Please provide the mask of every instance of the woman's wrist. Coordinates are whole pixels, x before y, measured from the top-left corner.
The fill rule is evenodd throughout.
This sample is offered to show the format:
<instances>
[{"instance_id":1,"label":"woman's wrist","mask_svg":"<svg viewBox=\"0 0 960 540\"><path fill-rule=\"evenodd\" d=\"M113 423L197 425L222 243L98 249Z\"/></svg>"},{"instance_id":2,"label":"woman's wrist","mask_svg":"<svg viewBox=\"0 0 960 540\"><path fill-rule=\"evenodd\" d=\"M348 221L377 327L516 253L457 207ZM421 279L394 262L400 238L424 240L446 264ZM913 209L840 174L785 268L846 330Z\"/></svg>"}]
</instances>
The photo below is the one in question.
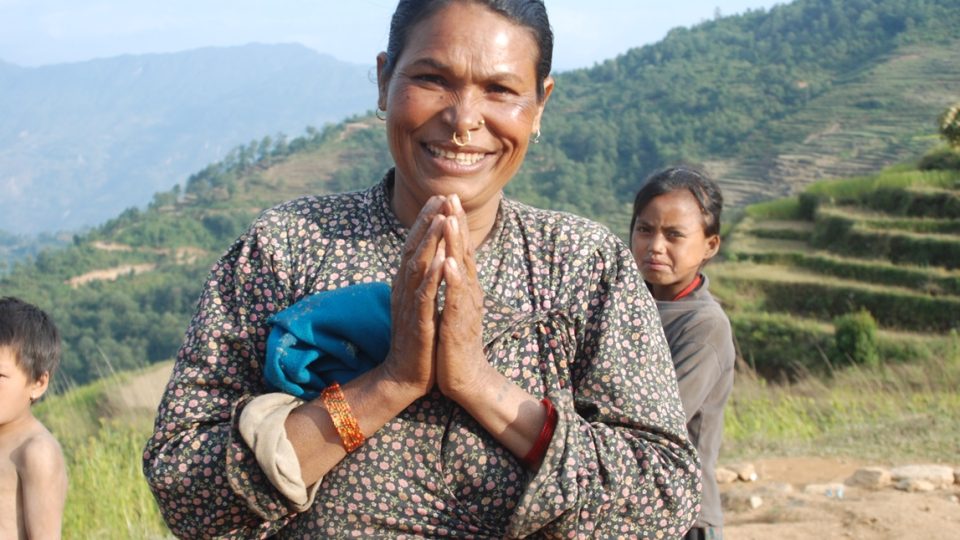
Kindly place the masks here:
<instances>
[{"instance_id":1,"label":"woman's wrist","mask_svg":"<svg viewBox=\"0 0 960 540\"><path fill-rule=\"evenodd\" d=\"M489 405L491 398L491 389L501 387L507 380L493 366L488 363L484 357L482 364L469 380L461 380L454 384L448 383L440 388L441 392L449 399L457 403L465 409L469 410L474 407L483 407Z\"/></svg>"},{"instance_id":2,"label":"woman's wrist","mask_svg":"<svg viewBox=\"0 0 960 540\"><path fill-rule=\"evenodd\" d=\"M435 382L430 378L406 376L396 369L390 357L370 372L376 382L377 386L382 387L384 391L401 399L411 402L429 393Z\"/></svg>"}]
</instances>

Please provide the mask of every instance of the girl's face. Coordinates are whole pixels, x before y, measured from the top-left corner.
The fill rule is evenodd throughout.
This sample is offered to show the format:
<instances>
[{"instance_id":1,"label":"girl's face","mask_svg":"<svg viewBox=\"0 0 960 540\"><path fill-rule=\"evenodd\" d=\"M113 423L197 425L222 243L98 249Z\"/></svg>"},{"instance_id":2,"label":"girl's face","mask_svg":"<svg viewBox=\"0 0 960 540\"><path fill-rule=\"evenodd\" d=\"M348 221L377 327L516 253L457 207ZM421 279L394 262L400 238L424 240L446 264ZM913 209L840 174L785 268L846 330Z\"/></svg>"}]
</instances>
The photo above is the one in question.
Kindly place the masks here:
<instances>
[{"instance_id":1,"label":"girl's face","mask_svg":"<svg viewBox=\"0 0 960 540\"><path fill-rule=\"evenodd\" d=\"M687 189L680 189L655 197L640 211L631 235L631 250L645 280L652 285L653 295L657 300L671 300L694 280L703 264L717 253L720 243L719 235L706 236L704 218L696 199Z\"/></svg>"},{"instance_id":2,"label":"girl's face","mask_svg":"<svg viewBox=\"0 0 960 540\"><path fill-rule=\"evenodd\" d=\"M532 32L481 5L469 2L454 2L412 28L404 48L389 76L384 71L385 53L378 56L379 106L385 110L388 141L396 166L393 204L401 223L412 223L423 204L432 196L458 194L469 216L477 212L496 214L501 190L521 166L532 134L538 130L546 99L538 100L536 67L538 48ZM552 79L545 82L546 96L552 89ZM457 133L461 147L451 137Z\"/></svg>"}]
</instances>

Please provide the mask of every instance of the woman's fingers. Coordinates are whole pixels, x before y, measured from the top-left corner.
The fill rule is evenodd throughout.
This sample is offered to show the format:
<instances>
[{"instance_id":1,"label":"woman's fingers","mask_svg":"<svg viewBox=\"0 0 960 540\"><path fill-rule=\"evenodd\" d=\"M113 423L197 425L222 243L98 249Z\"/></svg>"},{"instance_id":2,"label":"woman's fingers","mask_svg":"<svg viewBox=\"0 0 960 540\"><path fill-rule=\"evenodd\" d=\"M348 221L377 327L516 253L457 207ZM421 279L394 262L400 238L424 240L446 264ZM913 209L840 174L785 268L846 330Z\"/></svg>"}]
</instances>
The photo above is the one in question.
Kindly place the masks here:
<instances>
[{"instance_id":1,"label":"woman's fingers","mask_svg":"<svg viewBox=\"0 0 960 540\"><path fill-rule=\"evenodd\" d=\"M437 296L443 274L442 268L445 255L443 246L446 217L442 212L445 201L445 197L432 197L423 208L410 230L404 249L399 270L394 280L391 301L392 335L390 352L384 366L394 380L415 385L424 393L429 391L435 380L434 366L437 321Z\"/></svg>"},{"instance_id":2,"label":"woman's fingers","mask_svg":"<svg viewBox=\"0 0 960 540\"><path fill-rule=\"evenodd\" d=\"M482 331L482 314L483 292L476 274L473 251L464 213L457 197L452 195L446 206L448 217L444 224L444 244L446 251L443 267L443 274L446 290L443 310L438 327L436 371L437 382L442 392L454 400L468 399L471 390L475 390L477 382L489 375L490 365L483 354Z\"/></svg>"}]
</instances>

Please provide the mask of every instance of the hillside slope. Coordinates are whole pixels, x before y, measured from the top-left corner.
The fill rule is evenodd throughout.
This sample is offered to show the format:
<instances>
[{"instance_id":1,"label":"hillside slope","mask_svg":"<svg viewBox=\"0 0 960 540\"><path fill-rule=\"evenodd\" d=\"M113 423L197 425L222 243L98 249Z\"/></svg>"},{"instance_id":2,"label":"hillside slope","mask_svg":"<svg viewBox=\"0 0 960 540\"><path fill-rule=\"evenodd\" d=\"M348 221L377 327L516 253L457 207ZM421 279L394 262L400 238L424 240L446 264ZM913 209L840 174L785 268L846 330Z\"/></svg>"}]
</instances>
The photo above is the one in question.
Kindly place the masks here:
<instances>
[{"instance_id":1,"label":"hillside slope","mask_svg":"<svg viewBox=\"0 0 960 540\"><path fill-rule=\"evenodd\" d=\"M309 125L320 127L375 107L376 88L370 79L371 66L347 64L298 45L251 45L236 47L199 49L180 53L127 56L34 68L0 65L0 209L0 229L15 233L53 232L96 225L132 206L143 206L155 192L167 190L207 164L222 159L232 147L255 140L255 147L268 135L268 145L277 143L278 133L299 134Z\"/></svg>"},{"instance_id":2,"label":"hillside slope","mask_svg":"<svg viewBox=\"0 0 960 540\"><path fill-rule=\"evenodd\" d=\"M798 197L777 200L748 207L744 216L726 237L722 262L707 267L732 321L742 357L761 373L774 377L828 372L852 364L876 365L887 362L957 361L957 334L960 329L960 170L920 170L898 166L873 176L813 183Z\"/></svg>"}]
</instances>

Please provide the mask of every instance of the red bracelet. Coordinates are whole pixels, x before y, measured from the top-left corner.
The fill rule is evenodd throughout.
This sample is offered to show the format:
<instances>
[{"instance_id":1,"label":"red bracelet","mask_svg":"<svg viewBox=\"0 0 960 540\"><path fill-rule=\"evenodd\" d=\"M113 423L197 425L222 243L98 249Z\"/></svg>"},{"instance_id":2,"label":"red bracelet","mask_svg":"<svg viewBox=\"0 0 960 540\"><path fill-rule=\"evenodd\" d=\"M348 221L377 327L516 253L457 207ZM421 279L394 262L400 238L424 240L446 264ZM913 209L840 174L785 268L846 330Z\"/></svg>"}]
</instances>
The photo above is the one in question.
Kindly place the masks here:
<instances>
[{"instance_id":1,"label":"red bracelet","mask_svg":"<svg viewBox=\"0 0 960 540\"><path fill-rule=\"evenodd\" d=\"M322 401L340 437L345 449L349 453L362 445L365 439L361 431L356 418L353 414L338 383L333 383L324 389L321 394Z\"/></svg>"},{"instance_id":2,"label":"red bracelet","mask_svg":"<svg viewBox=\"0 0 960 540\"><path fill-rule=\"evenodd\" d=\"M556 410L551 401L547 398L543 398L540 403L546 407L547 417L541 430L534 444L520 461L529 469L534 469L539 466L545 454L553 435L558 419L558 415Z\"/></svg>"}]
</instances>

